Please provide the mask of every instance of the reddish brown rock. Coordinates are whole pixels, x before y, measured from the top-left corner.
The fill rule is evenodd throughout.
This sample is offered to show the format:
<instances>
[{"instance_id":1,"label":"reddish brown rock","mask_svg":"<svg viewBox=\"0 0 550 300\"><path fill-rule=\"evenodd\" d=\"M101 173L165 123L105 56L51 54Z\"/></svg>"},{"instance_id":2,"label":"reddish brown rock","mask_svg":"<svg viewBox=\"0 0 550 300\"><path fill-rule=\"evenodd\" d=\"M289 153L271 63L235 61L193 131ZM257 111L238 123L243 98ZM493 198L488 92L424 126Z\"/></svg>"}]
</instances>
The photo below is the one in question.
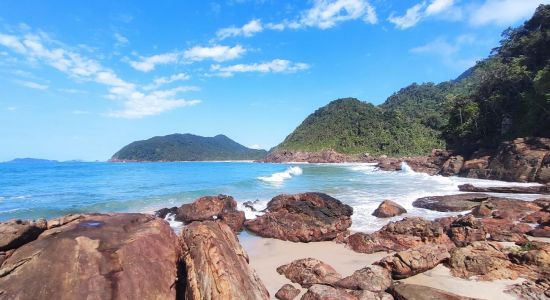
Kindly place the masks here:
<instances>
[{"instance_id":1,"label":"reddish brown rock","mask_svg":"<svg viewBox=\"0 0 550 300\"><path fill-rule=\"evenodd\" d=\"M255 219L246 221L244 226L250 231L264 237L268 237L297 242L305 242L329 240L333 240L338 234L346 231L351 225L351 216L354 209L334 198L322 193L302 193L304 194L286 195L280 195L272 199L267 206L267 211L264 215L260 216Z\"/></svg>"},{"instance_id":2,"label":"reddish brown rock","mask_svg":"<svg viewBox=\"0 0 550 300\"><path fill-rule=\"evenodd\" d=\"M527 241L527 238L523 235L528 232L532 229L529 225L520 223L515 223L507 219L485 218L480 220L484 228L488 235L488 239L493 241L508 242L522 242Z\"/></svg>"},{"instance_id":3,"label":"reddish brown rock","mask_svg":"<svg viewBox=\"0 0 550 300\"><path fill-rule=\"evenodd\" d=\"M275 297L276 299L285 300L292 300L296 298L300 293L300 290L296 288L290 284L285 284L276 292Z\"/></svg>"},{"instance_id":4,"label":"reddish brown rock","mask_svg":"<svg viewBox=\"0 0 550 300\"><path fill-rule=\"evenodd\" d=\"M361 269L354 272L353 274L338 281L334 285L335 287L347 289L352 290L364 290L373 292L377 293L382 292L392 286L392 281L390 272L385 268L376 265L372 265Z\"/></svg>"},{"instance_id":5,"label":"reddish brown rock","mask_svg":"<svg viewBox=\"0 0 550 300\"><path fill-rule=\"evenodd\" d=\"M451 256L449 262L451 273L455 276L466 278L474 276L479 279L484 280L507 279L516 279L520 274L514 264L508 260L506 254L502 252L502 248L498 243L492 242L479 241L465 247L451 250Z\"/></svg>"},{"instance_id":6,"label":"reddish brown rock","mask_svg":"<svg viewBox=\"0 0 550 300\"><path fill-rule=\"evenodd\" d=\"M217 196L207 196L199 198L192 203L183 205L177 209L176 220L188 223L195 221L199 221L210 220L218 218L222 213L236 210L237 204L233 197L224 195L219 195Z\"/></svg>"},{"instance_id":7,"label":"reddish brown rock","mask_svg":"<svg viewBox=\"0 0 550 300\"><path fill-rule=\"evenodd\" d=\"M2 265L0 271L0 297L7 299L175 299L177 286L177 268L180 256L177 245L177 238L166 222L153 216L140 214L113 214L111 215L89 215L60 227L53 229L57 233L44 235L38 239L19 247Z\"/></svg>"},{"instance_id":8,"label":"reddish brown rock","mask_svg":"<svg viewBox=\"0 0 550 300\"><path fill-rule=\"evenodd\" d=\"M316 259L310 258L296 260L290 263L277 268L277 272L295 283L297 283L306 288L307 288L315 284L324 284L333 285L343 277L333 268L329 265Z\"/></svg>"},{"instance_id":9,"label":"reddish brown rock","mask_svg":"<svg viewBox=\"0 0 550 300\"><path fill-rule=\"evenodd\" d=\"M47 229L51 229L59 227L74 221L81 219L85 217L85 215L79 214L70 214L57 218L48 220L47 223Z\"/></svg>"},{"instance_id":10,"label":"reddish brown rock","mask_svg":"<svg viewBox=\"0 0 550 300\"><path fill-rule=\"evenodd\" d=\"M546 210L550 210L550 198L540 198L533 201L533 203L537 205L543 209Z\"/></svg>"},{"instance_id":11,"label":"reddish brown rock","mask_svg":"<svg viewBox=\"0 0 550 300\"><path fill-rule=\"evenodd\" d=\"M381 218L387 218L397 216L407 212L403 207L396 203L390 200L384 200L372 214L374 216Z\"/></svg>"},{"instance_id":12,"label":"reddish brown rock","mask_svg":"<svg viewBox=\"0 0 550 300\"><path fill-rule=\"evenodd\" d=\"M45 220L33 221L11 220L13 221L9 221L0 223L0 251L6 251L11 249L15 249L23 245L36 239L47 227Z\"/></svg>"},{"instance_id":13,"label":"reddish brown rock","mask_svg":"<svg viewBox=\"0 0 550 300\"><path fill-rule=\"evenodd\" d=\"M444 212L455 212L471 210L473 208L480 205L481 202L487 200L492 196L485 194L456 194L458 195L435 196L424 197L418 199L413 202L413 206L415 207Z\"/></svg>"},{"instance_id":14,"label":"reddish brown rock","mask_svg":"<svg viewBox=\"0 0 550 300\"><path fill-rule=\"evenodd\" d=\"M425 286L418 285L412 284L397 284L392 288L390 292L396 300L436 300L474 300L476 299L461 296L437 289Z\"/></svg>"},{"instance_id":15,"label":"reddish brown rock","mask_svg":"<svg viewBox=\"0 0 550 300\"><path fill-rule=\"evenodd\" d=\"M549 193L548 187L543 185L537 186L508 186L486 187L478 187L471 184L464 184L458 186L459 190L465 192L470 192L493 193L508 193L531 194L542 194Z\"/></svg>"},{"instance_id":16,"label":"reddish brown rock","mask_svg":"<svg viewBox=\"0 0 550 300\"><path fill-rule=\"evenodd\" d=\"M534 212L528 215L521 219L521 222L530 223L535 223L540 224L550 222L550 211L543 210L539 210L541 211Z\"/></svg>"},{"instance_id":17,"label":"reddish brown rock","mask_svg":"<svg viewBox=\"0 0 550 300\"><path fill-rule=\"evenodd\" d=\"M550 238L550 226L542 226L542 225L530 231L528 234L535 237L539 237Z\"/></svg>"},{"instance_id":18,"label":"reddish brown rock","mask_svg":"<svg viewBox=\"0 0 550 300\"><path fill-rule=\"evenodd\" d=\"M427 244L438 244L446 247L449 249L454 247L454 243L449 238L445 232L441 224L416 217L406 218L399 221L389 223L379 230L371 234L360 233L356 233L349 236L346 242L351 249L357 252L366 253L372 253L382 251L401 251Z\"/></svg>"},{"instance_id":19,"label":"reddish brown rock","mask_svg":"<svg viewBox=\"0 0 550 300\"><path fill-rule=\"evenodd\" d=\"M359 298L351 293L344 290L335 288L327 285L315 284L309 288L307 292L302 296L301 300L359 300Z\"/></svg>"},{"instance_id":20,"label":"reddish brown rock","mask_svg":"<svg viewBox=\"0 0 550 300\"><path fill-rule=\"evenodd\" d=\"M183 228L181 235L182 251L186 269L187 283L185 290L185 299L269 299L269 293L255 272L248 264L248 256L239 243L230 227L221 221L204 221L202 222L194 222Z\"/></svg>"},{"instance_id":21,"label":"reddish brown rock","mask_svg":"<svg viewBox=\"0 0 550 300\"><path fill-rule=\"evenodd\" d=\"M550 278L539 278L535 280L527 280L519 284L515 284L508 288L505 292L516 296L520 299L531 300L543 300L550 299Z\"/></svg>"},{"instance_id":22,"label":"reddish brown rock","mask_svg":"<svg viewBox=\"0 0 550 300\"><path fill-rule=\"evenodd\" d=\"M451 156L443 165L441 169L440 174L444 176L449 176L458 175L460 172L464 164L464 157L463 157L459 155L457 156Z\"/></svg>"},{"instance_id":23,"label":"reddish brown rock","mask_svg":"<svg viewBox=\"0 0 550 300\"><path fill-rule=\"evenodd\" d=\"M445 246L433 245L425 245L420 247L398 252L393 255L386 257L375 263L385 268L391 272L393 279L402 279L430 270L450 257L448 250Z\"/></svg>"},{"instance_id":24,"label":"reddish brown rock","mask_svg":"<svg viewBox=\"0 0 550 300\"><path fill-rule=\"evenodd\" d=\"M508 255L511 261L517 264L529 265L534 267L533 270L540 273L548 273L550 270L550 243L541 242L537 241L526 241L528 242L518 243L520 247L519 251L511 251Z\"/></svg>"},{"instance_id":25,"label":"reddish brown rock","mask_svg":"<svg viewBox=\"0 0 550 300\"><path fill-rule=\"evenodd\" d=\"M227 224L234 232L238 232L242 231L244 225L245 219L245 213L242 211L232 211L230 212L225 212L220 215L220 220L221 220Z\"/></svg>"},{"instance_id":26,"label":"reddish brown rock","mask_svg":"<svg viewBox=\"0 0 550 300\"><path fill-rule=\"evenodd\" d=\"M483 202L479 208L472 210L472 214L477 217L486 217L491 216L502 219L508 219L512 221L518 221L530 214L539 210L540 210L540 207L532 202L516 199L493 197L491 197Z\"/></svg>"},{"instance_id":27,"label":"reddish brown rock","mask_svg":"<svg viewBox=\"0 0 550 300\"><path fill-rule=\"evenodd\" d=\"M449 226L448 234L452 241L459 247L463 247L475 241L481 241L486 240L486 236L487 234L481 221L477 219L471 215L466 215L468 216L461 217L454 220Z\"/></svg>"}]
</instances>

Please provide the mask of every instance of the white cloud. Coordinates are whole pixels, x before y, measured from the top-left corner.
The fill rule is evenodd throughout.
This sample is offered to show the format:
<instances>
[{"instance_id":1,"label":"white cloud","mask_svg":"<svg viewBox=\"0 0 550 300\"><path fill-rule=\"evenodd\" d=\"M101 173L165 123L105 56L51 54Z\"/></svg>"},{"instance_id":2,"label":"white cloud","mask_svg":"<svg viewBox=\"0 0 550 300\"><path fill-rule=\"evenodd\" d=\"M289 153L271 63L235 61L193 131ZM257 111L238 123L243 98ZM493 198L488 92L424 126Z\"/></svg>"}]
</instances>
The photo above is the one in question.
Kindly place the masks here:
<instances>
[{"instance_id":1,"label":"white cloud","mask_svg":"<svg viewBox=\"0 0 550 300\"><path fill-rule=\"evenodd\" d=\"M157 65L161 65L173 63L176 63L179 59L180 54L177 52L171 52L169 53L159 54L146 57L141 57L139 61L130 61L130 65L135 69L144 72L149 72L155 69Z\"/></svg>"},{"instance_id":2,"label":"white cloud","mask_svg":"<svg viewBox=\"0 0 550 300\"><path fill-rule=\"evenodd\" d=\"M259 150L263 149L260 145L256 144L254 144L250 146L247 148Z\"/></svg>"},{"instance_id":3,"label":"white cloud","mask_svg":"<svg viewBox=\"0 0 550 300\"><path fill-rule=\"evenodd\" d=\"M509 25L523 19L530 17L534 12L538 5L550 3L550 0L486 0L483 4L475 9L470 17L470 23L474 25L484 25L492 23L500 25Z\"/></svg>"},{"instance_id":4,"label":"white cloud","mask_svg":"<svg viewBox=\"0 0 550 300\"><path fill-rule=\"evenodd\" d=\"M49 86L44 84L40 84L35 82L22 80L14 80L14 82L15 82L22 86L33 89L41 90L45 90L49 88Z\"/></svg>"},{"instance_id":5,"label":"white cloud","mask_svg":"<svg viewBox=\"0 0 550 300\"><path fill-rule=\"evenodd\" d=\"M50 39L41 34L27 34L23 36L9 35L0 33L0 44L23 56L29 60L51 66L70 77L83 81L95 82L108 88L107 99L122 101L123 110L111 112L107 115L116 117L135 118L159 114L180 107L199 104L201 100L188 100L181 98L178 94L190 90L185 88L177 88L169 90L158 90L146 91L132 83L126 81L119 77L114 71L103 66L97 61L83 56L76 52L67 49L62 43ZM46 88L48 87L31 82L20 81L19 83L32 88ZM164 61L153 59L153 64Z\"/></svg>"},{"instance_id":6,"label":"white cloud","mask_svg":"<svg viewBox=\"0 0 550 300\"><path fill-rule=\"evenodd\" d=\"M451 41L443 37L440 37L431 42L421 46L410 49L410 52L416 54L426 54L439 56L443 62L445 64L454 68L462 70L466 69L474 65L479 58L461 58L460 55L461 50L466 46L471 46L478 43L478 41L474 35L461 35Z\"/></svg>"},{"instance_id":7,"label":"white cloud","mask_svg":"<svg viewBox=\"0 0 550 300\"><path fill-rule=\"evenodd\" d=\"M114 36L116 42L115 43L115 47L119 47L124 46L128 44L129 44L129 42L128 38L119 33L115 33Z\"/></svg>"},{"instance_id":8,"label":"white cloud","mask_svg":"<svg viewBox=\"0 0 550 300\"><path fill-rule=\"evenodd\" d=\"M237 73L253 72L266 73L291 73L306 70L309 68L309 65L304 63L296 63L286 60L280 59L276 59L269 62L262 63L246 64L238 64L229 66L213 65L211 67L211 71L215 73L215 75L223 77L230 77Z\"/></svg>"},{"instance_id":9,"label":"white cloud","mask_svg":"<svg viewBox=\"0 0 550 300\"><path fill-rule=\"evenodd\" d=\"M190 79L190 75L189 75L185 73L178 73L167 77L157 77L154 79L152 84L144 86L145 91L146 90L150 90L155 89L163 85L169 84L174 82L183 81Z\"/></svg>"},{"instance_id":10,"label":"white cloud","mask_svg":"<svg viewBox=\"0 0 550 300\"><path fill-rule=\"evenodd\" d=\"M201 61L207 59L211 59L215 61L220 62L234 59L238 58L243 55L246 51L246 49L239 45L233 47L216 45L209 47L205 47L197 46L189 49L185 51L183 55L186 60L191 61Z\"/></svg>"},{"instance_id":11,"label":"white cloud","mask_svg":"<svg viewBox=\"0 0 550 300\"><path fill-rule=\"evenodd\" d=\"M362 0L315 0L313 7L303 13L298 23L303 26L316 27L323 29L330 28L341 22L351 20L362 19L366 22L372 24L377 23L377 17L374 8L370 5L368 1Z\"/></svg>"},{"instance_id":12,"label":"white cloud","mask_svg":"<svg viewBox=\"0 0 550 300\"><path fill-rule=\"evenodd\" d=\"M425 1L419 3L411 7L401 16L396 16L392 13L388 19L388 21L394 24L399 29L406 29L414 26L426 17L443 16L449 20L456 20L461 18L461 8L454 6L455 2L454 0L431 0L429 4Z\"/></svg>"},{"instance_id":13,"label":"white cloud","mask_svg":"<svg viewBox=\"0 0 550 300\"><path fill-rule=\"evenodd\" d=\"M59 89L58 90L58 91L70 94L74 94L85 93L85 91L76 89L68 88L61 88Z\"/></svg>"},{"instance_id":14,"label":"white cloud","mask_svg":"<svg viewBox=\"0 0 550 300\"><path fill-rule=\"evenodd\" d=\"M250 37L257 33L262 32L264 28L263 27L261 21L257 19L253 19L241 27L231 27L225 28L218 30L216 34L218 39L222 40L231 37L242 36L246 37Z\"/></svg>"}]
</instances>

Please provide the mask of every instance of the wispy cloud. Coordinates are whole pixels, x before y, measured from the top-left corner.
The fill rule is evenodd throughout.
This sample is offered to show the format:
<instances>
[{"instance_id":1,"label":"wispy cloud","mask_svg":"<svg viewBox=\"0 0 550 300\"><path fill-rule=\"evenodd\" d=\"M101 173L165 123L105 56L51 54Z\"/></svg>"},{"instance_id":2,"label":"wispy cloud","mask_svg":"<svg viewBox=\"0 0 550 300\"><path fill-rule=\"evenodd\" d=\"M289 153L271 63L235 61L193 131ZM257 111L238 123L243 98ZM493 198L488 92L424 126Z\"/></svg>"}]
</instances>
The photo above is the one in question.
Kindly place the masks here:
<instances>
[{"instance_id":1,"label":"wispy cloud","mask_svg":"<svg viewBox=\"0 0 550 300\"><path fill-rule=\"evenodd\" d=\"M136 61L130 61L130 65L135 69L144 72L149 72L155 69L157 65L163 65L177 62L180 56L179 52L170 52L168 53L159 54L146 57L140 57L140 59Z\"/></svg>"},{"instance_id":2,"label":"wispy cloud","mask_svg":"<svg viewBox=\"0 0 550 300\"><path fill-rule=\"evenodd\" d=\"M211 67L211 71L217 76L226 77L230 77L237 73L255 72L260 73L291 73L305 70L309 69L310 65L303 63L295 63L288 60L276 59L269 62L248 64L238 64L229 66L213 65Z\"/></svg>"},{"instance_id":3,"label":"wispy cloud","mask_svg":"<svg viewBox=\"0 0 550 300\"><path fill-rule=\"evenodd\" d=\"M129 44L129 39L121 34L120 33L116 33L114 34L115 42L115 47L121 47L126 45Z\"/></svg>"},{"instance_id":4,"label":"wispy cloud","mask_svg":"<svg viewBox=\"0 0 550 300\"><path fill-rule=\"evenodd\" d=\"M153 81L153 83L145 86L144 87L145 90L150 90L155 89L161 86L175 82L184 81L190 79L190 75L189 75L185 73L178 73L170 76L162 77L156 77Z\"/></svg>"},{"instance_id":5,"label":"wispy cloud","mask_svg":"<svg viewBox=\"0 0 550 300\"><path fill-rule=\"evenodd\" d=\"M546 4L550 3L550 0L486 0L484 3L474 9L469 19L470 23L477 26L489 24L508 25L531 16L534 12L537 6L541 4Z\"/></svg>"},{"instance_id":6,"label":"wispy cloud","mask_svg":"<svg viewBox=\"0 0 550 300\"><path fill-rule=\"evenodd\" d=\"M49 86L44 84L37 83L32 81L20 80L15 80L13 81L20 85L22 85L21 86L33 89L41 90L45 90L49 88Z\"/></svg>"},{"instance_id":7,"label":"wispy cloud","mask_svg":"<svg viewBox=\"0 0 550 300\"><path fill-rule=\"evenodd\" d=\"M446 38L440 37L424 45L410 49L410 52L416 54L426 54L439 56L446 65L462 70L473 66L479 58L475 57L471 58L462 58L460 54L463 48L467 46L471 46L477 43L477 39L474 35L461 35L450 41Z\"/></svg>"},{"instance_id":8,"label":"wispy cloud","mask_svg":"<svg viewBox=\"0 0 550 300\"><path fill-rule=\"evenodd\" d=\"M97 61L81 55L58 41L52 39L43 33L35 34L28 33L20 36L11 34L0 33L0 45L7 48L31 61L48 65L65 74L69 77L81 81L91 81L104 86L108 89L107 99L122 101L123 109L111 112L107 114L114 117L138 118L157 114L180 107L196 105L201 100L187 100L178 96L184 91L180 89L146 91L132 83L122 79L112 70L103 66Z\"/></svg>"},{"instance_id":9,"label":"wispy cloud","mask_svg":"<svg viewBox=\"0 0 550 300\"><path fill-rule=\"evenodd\" d=\"M264 29L261 21L257 19L254 19L249 22L245 24L241 27L236 27L232 26L232 27L223 28L217 31L216 35L219 40L222 40L231 37L241 36L248 37L252 36L257 33L262 32Z\"/></svg>"},{"instance_id":10,"label":"wispy cloud","mask_svg":"<svg viewBox=\"0 0 550 300\"><path fill-rule=\"evenodd\" d=\"M450 19L457 19L461 14L461 8L454 6L455 2L454 0L431 0L429 3L425 1L419 3L411 7L401 16L396 16L393 12L388 19L388 21L394 24L399 29L406 29L414 26L419 23L423 19L431 16L435 16L446 13ZM452 12L452 17L449 13Z\"/></svg>"},{"instance_id":11,"label":"wispy cloud","mask_svg":"<svg viewBox=\"0 0 550 300\"><path fill-rule=\"evenodd\" d=\"M240 45L233 46L233 47L218 45L207 47L203 47L199 46L193 47L187 50L183 53L183 57L188 61L201 61L206 59L210 59L215 61L220 62L231 60L241 57L246 51L246 49Z\"/></svg>"}]
</instances>

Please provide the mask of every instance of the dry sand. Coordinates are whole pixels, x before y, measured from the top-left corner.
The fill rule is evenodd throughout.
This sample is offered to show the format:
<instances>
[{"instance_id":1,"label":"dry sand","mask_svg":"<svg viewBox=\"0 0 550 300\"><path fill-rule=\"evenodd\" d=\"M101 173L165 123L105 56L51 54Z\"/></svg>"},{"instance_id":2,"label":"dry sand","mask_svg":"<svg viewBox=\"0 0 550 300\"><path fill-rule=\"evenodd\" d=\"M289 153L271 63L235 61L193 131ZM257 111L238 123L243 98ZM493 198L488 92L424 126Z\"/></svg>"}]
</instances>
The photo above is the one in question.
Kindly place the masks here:
<instances>
[{"instance_id":1,"label":"dry sand","mask_svg":"<svg viewBox=\"0 0 550 300\"><path fill-rule=\"evenodd\" d=\"M297 243L253 236L244 232L238 237L250 258L250 264L256 271L269 291L272 299L279 288L286 283L293 283L275 271L277 267L291 262L297 259L312 257L327 263L334 267L338 272L344 276L350 275L355 271L371 264L390 254L383 252L372 254L365 254L357 253L347 248L342 244L331 242ZM502 280L489 282L485 281L467 280L452 276L448 268L440 265L433 269L401 281L428 286L448 291L460 295L477 298L503 300L516 298L503 292L507 286L523 280ZM299 284L292 284L299 289Z\"/></svg>"}]
</instances>

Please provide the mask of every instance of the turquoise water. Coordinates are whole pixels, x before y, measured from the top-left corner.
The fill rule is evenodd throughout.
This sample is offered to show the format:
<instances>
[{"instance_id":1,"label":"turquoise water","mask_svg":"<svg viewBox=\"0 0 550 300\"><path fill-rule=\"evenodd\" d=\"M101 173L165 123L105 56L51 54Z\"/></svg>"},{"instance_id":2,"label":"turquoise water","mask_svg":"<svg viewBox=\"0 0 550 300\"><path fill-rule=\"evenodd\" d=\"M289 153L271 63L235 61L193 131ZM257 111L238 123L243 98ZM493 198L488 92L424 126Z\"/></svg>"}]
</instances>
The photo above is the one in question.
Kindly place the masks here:
<instances>
[{"instance_id":1,"label":"turquoise water","mask_svg":"<svg viewBox=\"0 0 550 300\"><path fill-rule=\"evenodd\" d=\"M354 207L353 229L369 231L377 229L388 221L375 218L370 215L382 200L391 199L400 203L409 210L409 214L433 218L446 214L413 208L411 202L422 196L454 193L458 192L457 185L468 182L484 185L510 185L507 183L459 178L448 178L415 173L407 169L399 172L377 171L373 165L365 164L270 164L243 162L184 162L162 163L0 163L0 220L19 218L23 219L50 218L70 213L111 212L150 212L163 207L179 206L204 195L228 194L233 196L240 203L251 200L259 200L256 207L260 209L273 197L279 194L312 191L325 192ZM253 218L255 214L247 210L247 218ZM530 200L537 196L520 196Z\"/></svg>"}]
</instances>

